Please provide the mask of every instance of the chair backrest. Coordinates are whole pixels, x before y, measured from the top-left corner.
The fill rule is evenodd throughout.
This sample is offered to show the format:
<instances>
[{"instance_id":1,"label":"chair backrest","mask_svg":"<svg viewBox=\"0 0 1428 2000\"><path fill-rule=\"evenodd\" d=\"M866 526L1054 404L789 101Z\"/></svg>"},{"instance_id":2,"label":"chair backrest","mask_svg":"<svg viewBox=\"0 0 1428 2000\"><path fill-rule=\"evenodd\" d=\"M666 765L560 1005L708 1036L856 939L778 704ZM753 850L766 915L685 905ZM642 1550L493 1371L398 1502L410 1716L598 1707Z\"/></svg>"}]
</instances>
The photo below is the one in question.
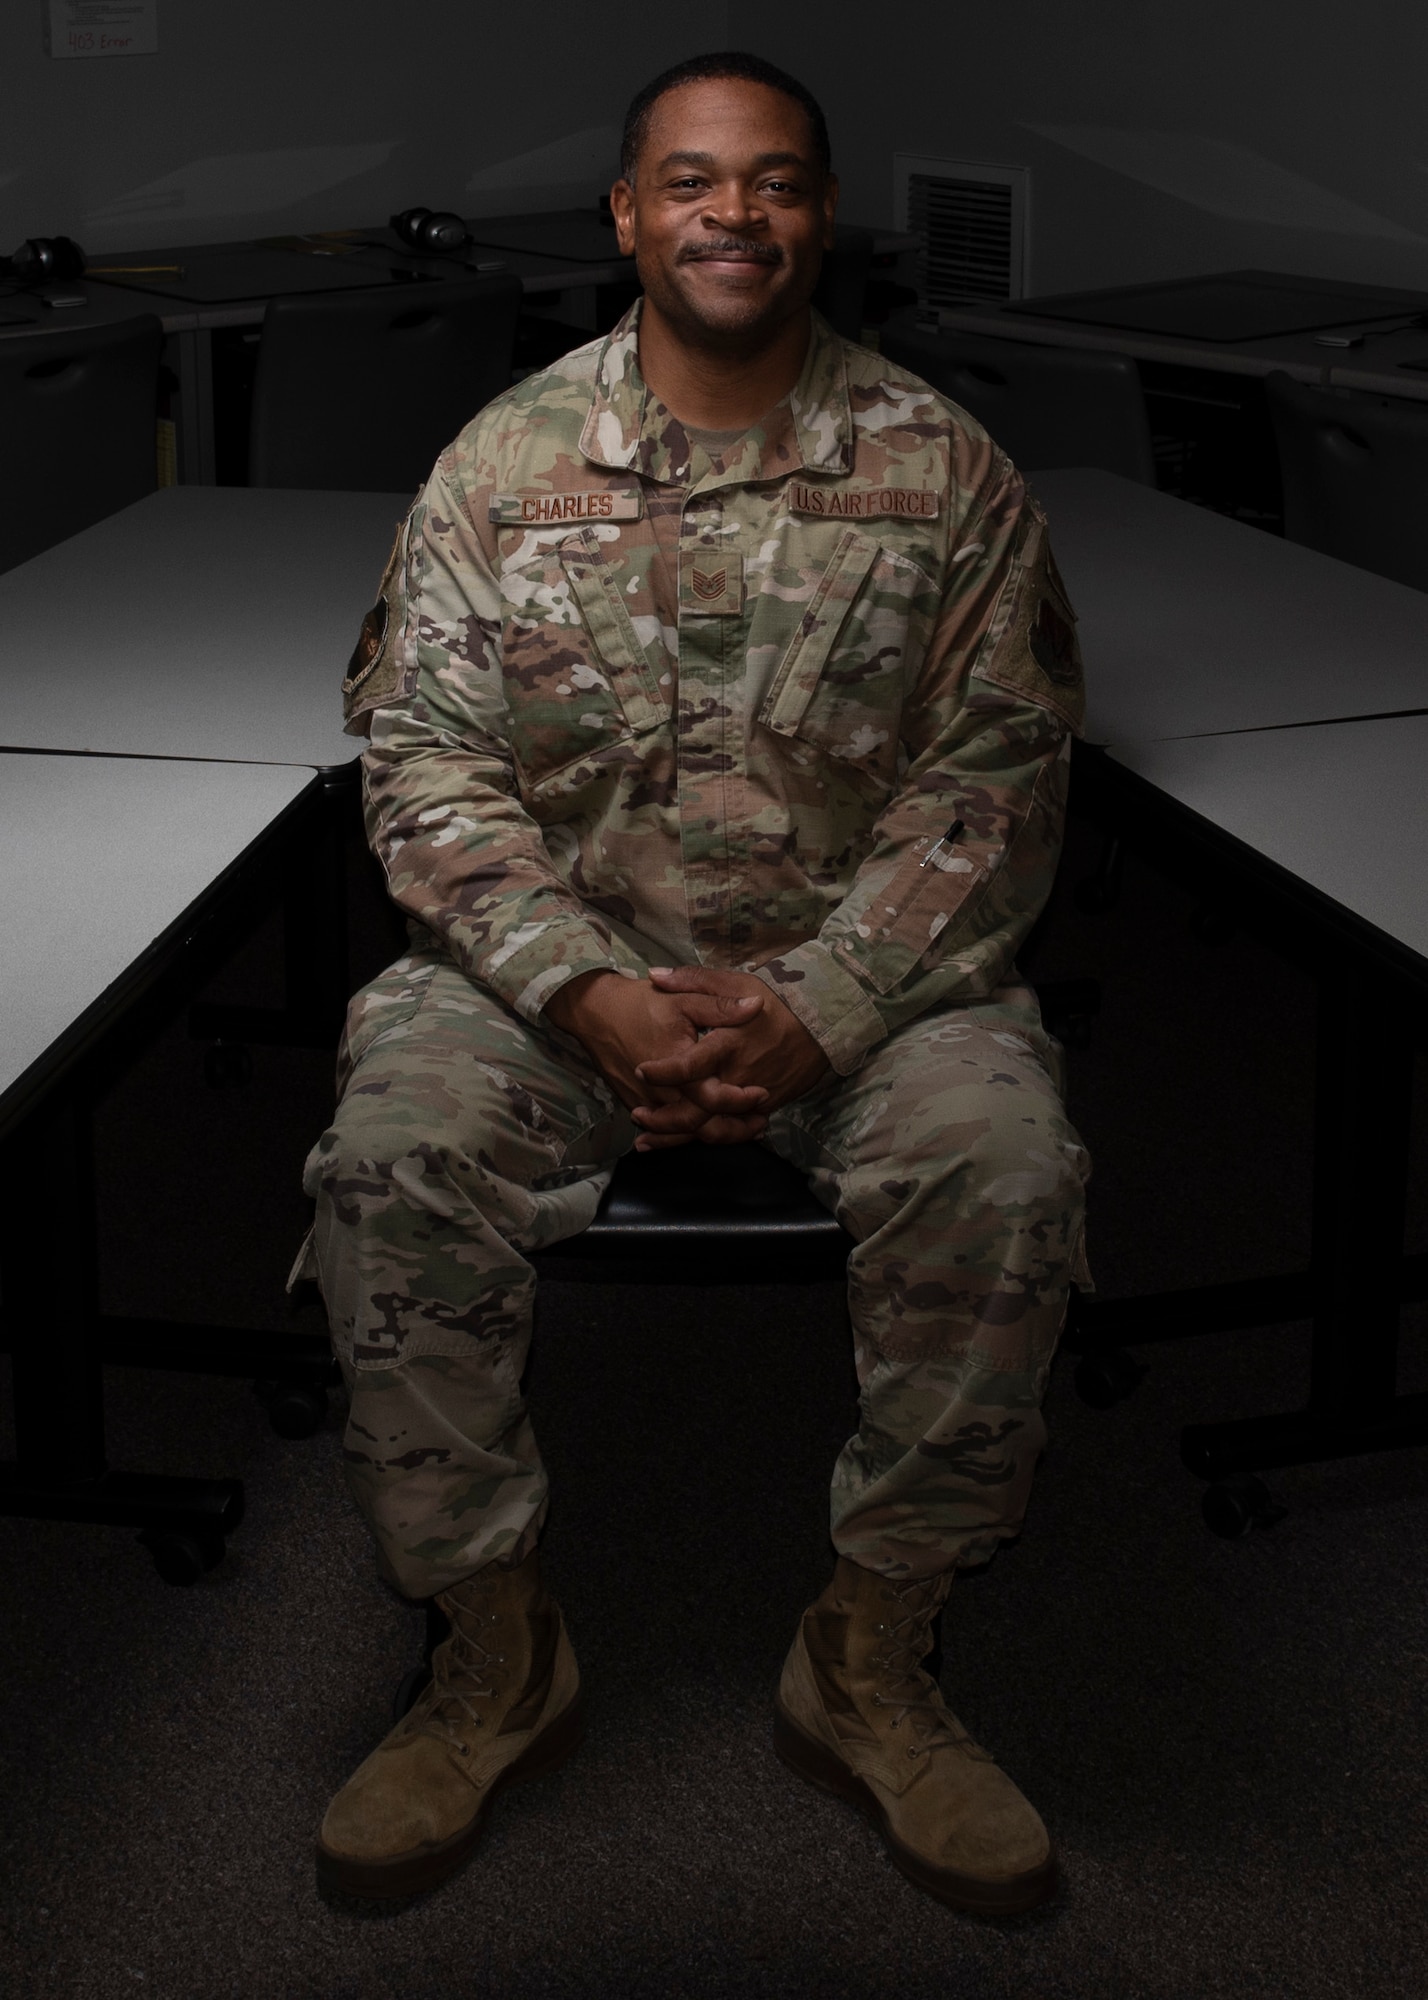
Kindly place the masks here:
<instances>
[{"instance_id":1,"label":"chair backrest","mask_svg":"<svg viewBox=\"0 0 1428 2000\"><path fill-rule=\"evenodd\" d=\"M1428 510L1428 406L1393 403L1353 392L1308 386L1277 370L1266 378L1266 394L1280 459L1286 538L1421 589L1428 589L1428 540L1423 523Z\"/></svg>"},{"instance_id":2,"label":"chair backrest","mask_svg":"<svg viewBox=\"0 0 1428 2000\"><path fill-rule=\"evenodd\" d=\"M887 357L914 372L973 416L1023 470L1048 470L1060 467L1096 467L1154 485L1154 464L1144 396L1135 363L1127 356L917 326L910 313L891 318L882 331L880 345Z\"/></svg>"},{"instance_id":3,"label":"chair backrest","mask_svg":"<svg viewBox=\"0 0 1428 2000\"><path fill-rule=\"evenodd\" d=\"M275 299L267 306L258 356L250 434L250 485L380 491L413 491L423 483L439 453L486 403L509 386L521 291L520 280L508 274Z\"/></svg>"},{"instance_id":4,"label":"chair backrest","mask_svg":"<svg viewBox=\"0 0 1428 2000\"><path fill-rule=\"evenodd\" d=\"M825 253L813 304L838 333L855 342L862 340L866 288L870 272L874 238L872 231L855 226L838 224L835 230L835 246Z\"/></svg>"},{"instance_id":5,"label":"chair backrest","mask_svg":"<svg viewBox=\"0 0 1428 2000\"><path fill-rule=\"evenodd\" d=\"M157 405L162 329L157 316L142 315L116 324L0 338L0 570L11 568L154 491L157 481Z\"/></svg>"}]
</instances>

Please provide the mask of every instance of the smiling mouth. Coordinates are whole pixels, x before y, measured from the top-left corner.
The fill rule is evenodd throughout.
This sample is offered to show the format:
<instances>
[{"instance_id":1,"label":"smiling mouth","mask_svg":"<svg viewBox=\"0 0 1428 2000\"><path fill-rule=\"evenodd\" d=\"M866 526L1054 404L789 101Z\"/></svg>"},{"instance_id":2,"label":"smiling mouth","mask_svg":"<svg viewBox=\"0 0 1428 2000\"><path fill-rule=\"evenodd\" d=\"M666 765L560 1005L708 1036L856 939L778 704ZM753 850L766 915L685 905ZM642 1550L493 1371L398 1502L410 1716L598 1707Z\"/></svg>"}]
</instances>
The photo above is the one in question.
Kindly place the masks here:
<instances>
[{"instance_id":1,"label":"smiling mouth","mask_svg":"<svg viewBox=\"0 0 1428 2000\"><path fill-rule=\"evenodd\" d=\"M681 252L679 262L710 261L776 266L783 261L782 252L774 246L733 241L723 243L703 244L697 247L690 247Z\"/></svg>"}]
</instances>

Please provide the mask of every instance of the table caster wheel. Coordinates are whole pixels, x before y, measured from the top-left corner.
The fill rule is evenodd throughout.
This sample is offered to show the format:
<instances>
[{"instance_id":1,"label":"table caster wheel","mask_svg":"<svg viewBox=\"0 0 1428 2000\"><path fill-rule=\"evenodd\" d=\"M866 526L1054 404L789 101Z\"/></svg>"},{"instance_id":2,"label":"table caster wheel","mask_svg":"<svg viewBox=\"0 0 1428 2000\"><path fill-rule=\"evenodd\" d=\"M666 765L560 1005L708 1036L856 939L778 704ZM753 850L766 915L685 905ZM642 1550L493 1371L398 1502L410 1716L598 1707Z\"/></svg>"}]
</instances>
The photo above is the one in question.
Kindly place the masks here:
<instances>
[{"instance_id":1,"label":"table caster wheel","mask_svg":"<svg viewBox=\"0 0 1428 2000\"><path fill-rule=\"evenodd\" d=\"M165 1582L176 1587L189 1587L221 1561L225 1552L225 1544L222 1535L206 1531L148 1530L139 1536L140 1543L150 1551L157 1572Z\"/></svg>"},{"instance_id":2,"label":"table caster wheel","mask_svg":"<svg viewBox=\"0 0 1428 2000\"><path fill-rule=\"evenodd\" d=\"M1210 1486L1202 1496L1201 1509L1205 1523L1213 1533L1225 1538L1241 1537L1256 1529L1268 1529L1286 1516L1287 1509L1275 1499L1261 1481L1253 1475L1239 1475Z\"/></svg>"},{"instance_id":3,"label":"table caster wheel","mask_svg":"<svg viewBox=\"0 0 1428 2000\"><path fill-rule=\"evenodd\" d=\"M204 1057L204 1073L207 1084L214 1090L245 1086L252 1080L253 1064L251 1052L245 1044L217 1041L207 1048Z\"/></svg>"},{"instance_id":4,"label":"table caster wheel","mask_svg":"<svg viewBox=\"0 0 1428 2000\"><path fill-rule=\"evenodd\" d=\"M264 1403L274 1430L284 1439L301 1440L313 1436L324 1422L328 1405L327 1392L323 1387L301 1382L265 1381L254 1385Z\"/></svg>"},{"instance_id":5,"label":"table caster wheel","mask_svg":"<svg viewBox=\"0 0 1428 2000\"><path fill-rule=\"evenodd\" d=\"M1075 1386L1080 1399L1095 1409L1109 1409L1130 1395L1144 1377L1145 1368L1120 1349L1109 1349L1081 1356L1075 1372Z\"/></svg>"}]
</instances>

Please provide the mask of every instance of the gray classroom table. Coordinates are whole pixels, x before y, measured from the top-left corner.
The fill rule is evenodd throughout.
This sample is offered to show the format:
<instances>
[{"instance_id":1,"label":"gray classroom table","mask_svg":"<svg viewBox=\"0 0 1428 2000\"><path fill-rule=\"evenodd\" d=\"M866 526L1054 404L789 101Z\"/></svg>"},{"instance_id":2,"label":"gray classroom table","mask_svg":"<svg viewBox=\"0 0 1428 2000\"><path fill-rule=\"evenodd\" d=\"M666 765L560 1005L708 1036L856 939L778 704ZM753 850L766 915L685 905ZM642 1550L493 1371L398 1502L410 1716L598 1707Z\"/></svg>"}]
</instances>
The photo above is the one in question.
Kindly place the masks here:
<instances>
[{"instance_id":1,"label":"gray classroom table","mask_svg":"<svg viewBox=\"0 0 1428 2000\"><path fill-rule=\"evenodd\" d=\"M1208 1525L1225 1536L1272 1524L1283 1511L1255 1475L1261 1471L1428 1443L1428 1396L1397 1389L1401 1305L1428 1297L1428 1256L1404 1254L1415 1048L1428 1020L1428 792L1428 715L1175 740L1121 743L1086 760L1099 808L1129 843L1144 848L1213 909L1225 909L1309 972L1317 987L1311 1252L1308 1270L1082 1307L1075 1340L1114 1401L1134 1378L1117 1343L1310 1320L1308 1394L1301 1409L1187 1426L1181 1437L1181 1461L1211 1484L1201 1502Z\"/></svg>"},{"instance_id":2,"label":"gray classroom table","mask_svg":"<svg viewBox=\"0 0 1428 2000\"><path fill-rule=\"evenodd\" d=\"M190 1583L218 1560L244 1509L237 1479L178 1477L108 1467L101 1372L109 1360L266 1376L294 1366L289 1341L245 1330L234 1339L219 1329L107 1318L100 1312L91 1125L92 1102L132 1042L206 977L289 842L303 838L303 816L322 781L302 768L0 753L0 921L7 946L0 985L0 1277L10 1349L16 1455L0 1466L0 1515L136 1526L166 1579Z\"/></svg>"},{"instance_id":3,"label":"gray classroom table","mask_svg":"<svg viewBox=\"0 0 1428 2000\"><path fill-rule=\"evenodd\" d=\"M1105 472L1087 469L1032 473L1029 478L1049 517L1054 550L1079 618L1088 690L1087 740L1107 744L1255 729L1428 708L1428 595Z\"/></svg>"},{"instance_id":4,"label":"gray classroom table","mask_svg":"<svg viewBox=\"0 0 1428 2000\"><path fill-rule=\"evenodd\" d=\"M156 313L168 335L262 324L268 293L207 301L185 299L166 290L163 277L129 283L84 279L46 285L39 289L85 299L81 307L50 308L35 291L0 300L0 338L110 323L148 313ZM632 262L615 258L598 265L519 250L473 246L459 258L441 259L397 249L373 248L340 260L291 258L298 268L311 268L311 286L287 286L288 291L344 289L335 274L350 267L356 287L369 290L373 271L420 269L437 280L498 268L520 276L525 294L539 296L629 279ZM235 292L258 280L245 269L242 244L140 253L96 259L107 264L187 262L220 284L220 266L231 264Z\"/></svg>"},{"instance_id":5,"label":"gray classroom table","mask_svg":"<svg viewBox=\"0 0 1428 2000\"><path fill-rule=\"evenodd\" d=\"M350 763L361 746L341 728L340 683L410 496L240 488L178 487L161 490L0 577L0 748L233 761L331 768Z\"/></svg>"},{"instance_id":6,"label":"gray classroom table","mask_svg":"<svg viewBox=\"0 0 1428 2000\"><path fill-rule=\"evenodd\" d=\"M1324 331L1365 334L1363 347L1347 349L1322 345L1308 332L1227 343L1047 318L985 306L942 307L937 315L943 327L1002 339L1123 354L1137 360L1253 378L1281 370L1298 380L1322 386L1349 387L1415 400L1428 400L1428 373L1399 368L1401 361L1428 361L1428 330L1376 331L1403 322L1404 312L1391 312L1379 320Z\"/></svg>"},{"instance_id":7,"label":"gray classroom table","mask_svg":"<svg viewBox=\"0 0 1428 2000\"><path fill-rule=\"evenodd\" d=\"M1121 743L1108 753L1117 762L1423 959L1428 960L1428 715L1183 740Z\"/></svg>"},{"instance_id":8,"label":"gray classroom table","mask_svg":"<svg viewBox=\"0 0 1428 2000\"><path fill-rule=\"evenodd\" d=\"M268 300L262 286L275 267L291 266L287 276L310 274L311 286L287 284L285 290L326 291L340 281L342 265L350 265L353 283L365 288L370 275L419 271L437 280L495 267L519 277L525 296L558 303L563 293L592 294L595 286L628 280L632 267L627 259L595 264L518 249L487 248L475 243L458 257L444 258L410 252L389 230L370 231L372 245L341 259L265 250L261 244L208 245L98 255L93 260L104 265L177 263L202 275L208 300L178 297L164 291L165 277L123 283L99 280L66 281L39 289L84 298L82 306L50 309L35 292L0 301L0 338L109 324L151 312L158 315L168 340L165 359L178 375L179 463L183 483L212 485L215 475L214 415L211 334L218 329L261 327Z\"/></svg>"},{"instance_id":9,"label":"gray classroom table","mask_svg":"<svg viewBox=\"0 0 1428 2000\"><path fill-rule=\"evenodd\" d=\"M93 1008L102 1013L126 974L222 877L315 780L303 767L0 753L0 927L5 938L0 1005L0 1124L30 1088L49 1051Z\"/></svg>"}]
</instances>

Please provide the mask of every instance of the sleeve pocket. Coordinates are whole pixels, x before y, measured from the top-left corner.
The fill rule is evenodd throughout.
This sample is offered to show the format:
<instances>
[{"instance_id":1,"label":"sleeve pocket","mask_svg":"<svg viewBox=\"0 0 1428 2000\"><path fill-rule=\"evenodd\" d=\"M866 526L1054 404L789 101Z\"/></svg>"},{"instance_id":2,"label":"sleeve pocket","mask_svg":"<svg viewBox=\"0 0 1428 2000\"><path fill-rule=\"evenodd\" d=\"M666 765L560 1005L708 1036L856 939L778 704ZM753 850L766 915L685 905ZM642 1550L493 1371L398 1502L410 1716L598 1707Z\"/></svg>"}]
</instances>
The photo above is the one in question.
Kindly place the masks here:
<instances>
[{"instance_id":1,"label":"sleeve pocket","mask_svg":"<svg viewBox=\"0 0 1428 2000\"><path fill-rule=\"evenodd\" d=\"M908 857L865 912L864 925L871 935L860 955L864 972L877 994L886 994L910 975L956 917L960 917L990 879L991 870L956 850L926 859L926 846L917 855Z\"/></svg>"}]
</instances>

